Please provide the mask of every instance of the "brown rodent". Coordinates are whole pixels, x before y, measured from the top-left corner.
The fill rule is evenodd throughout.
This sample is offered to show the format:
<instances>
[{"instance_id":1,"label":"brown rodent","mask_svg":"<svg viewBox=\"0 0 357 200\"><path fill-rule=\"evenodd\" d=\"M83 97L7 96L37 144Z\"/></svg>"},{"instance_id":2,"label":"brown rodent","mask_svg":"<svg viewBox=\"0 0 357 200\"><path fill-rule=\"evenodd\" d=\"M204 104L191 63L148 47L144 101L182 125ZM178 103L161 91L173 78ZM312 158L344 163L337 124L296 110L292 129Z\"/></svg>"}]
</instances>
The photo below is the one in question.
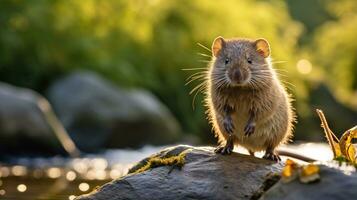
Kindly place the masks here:
<instances>
[{"instance_id":1,"label":"brown rodent","mask_svg":"<svg viewBox=\"0 0 357 200\"><path fill-rule=\"evenodd\" d=\"M215 151L216 153L227 154L231 153L235 145L240 145L246 148L252 156L256 151L265 151L264 158L276 161L281 160L275 150L278 145L287 142L291 136L295 117L291 103L291 98L279 80L270 62L270 47L268 42L264 39L250 40L252 39L225 39L221 37L217 37L212 44L212 52L213 56L208 74L208 86L206 92L206 100L207 112L215 134L218 139L219 145Z\"/></svg>"}]
</instances>

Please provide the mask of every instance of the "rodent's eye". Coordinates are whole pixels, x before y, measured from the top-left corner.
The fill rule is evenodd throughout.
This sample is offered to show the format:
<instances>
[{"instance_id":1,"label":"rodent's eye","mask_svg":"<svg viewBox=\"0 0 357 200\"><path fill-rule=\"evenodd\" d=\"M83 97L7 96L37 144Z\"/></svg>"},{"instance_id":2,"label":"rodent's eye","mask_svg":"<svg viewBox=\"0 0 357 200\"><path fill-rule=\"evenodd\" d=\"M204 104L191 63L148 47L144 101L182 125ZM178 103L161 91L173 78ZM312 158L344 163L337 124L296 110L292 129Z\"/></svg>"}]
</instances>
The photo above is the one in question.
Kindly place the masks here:
<instances>
[{"instance_id":1,"label":"rodent's eye","mask_svg":"<svg viewBox=\"0 0 357 200\"><path fill-rule=\"evenodd\" d=\"M225 64L227 65L230 61L230 59L228 58L225 59Z\"/></svg>"},{"instance_id":2,"label":"rodent's eye","mask_svg":"<svg viewBox=\"0 0 357 200\"><path fill-rule=\"evenodd\" d=\"M247 62L250 64L252 64L252 59L251 58L247 58Z\"/></svg>"}]
</instances>

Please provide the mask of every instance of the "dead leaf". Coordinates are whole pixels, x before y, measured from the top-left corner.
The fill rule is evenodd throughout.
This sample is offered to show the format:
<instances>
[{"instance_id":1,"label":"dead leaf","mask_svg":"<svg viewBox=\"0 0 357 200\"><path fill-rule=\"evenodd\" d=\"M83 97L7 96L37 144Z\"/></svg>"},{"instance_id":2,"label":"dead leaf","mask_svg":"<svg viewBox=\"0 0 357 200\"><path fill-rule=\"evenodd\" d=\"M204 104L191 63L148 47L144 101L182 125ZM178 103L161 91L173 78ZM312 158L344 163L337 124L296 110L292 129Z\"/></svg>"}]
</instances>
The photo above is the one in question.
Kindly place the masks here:
<instances>
[{"instance_id":1,"label":"dead leaf","mask_svg":"<svg viewBox=\"0 0 357 200\"><path fill-rule=\"evenodd\" d=\"M342 155L350 162L355 164L356 162L356 151L354 146L352 143L352 139L357 138L357 126L355 126L344 133L341 138L339 142L339 144L341 151Z\"/></svg>"},{"instance_id":2,"label":"dead leaf","mask_svg":"<svg viewBox=\"0 0 357 200\"><path fill-rule=\"evenodd\" d=\"M298 164L293 161L289 159L287 159L285 163L285 165L282 171L282 178L283 182L289 182L297 178L298 172Z\"/></svg>"},{"instance_id":3,"label":"dead leaf","mask_svg":"<svg viewBox=\"0 0 357 200\"><path fill-rule=\"evenodd\" d=\"M300 182L304 183L308 183L316 181L320 179L319 172L320 171L319 166L314 164L302 165L302 166L292 160L288 159L287 159L284 167L282 171L282 180L285 184L292 181L299 177Z\"/></svg>"},{"instance_id":4,"label":"dead leaf","mask_svg":"<svg viewBox=\"0 0 357 200\"><path fill-rule=\"evenodd\" d=\"M316 181L320 179L319 173L320 169L319 166L318 166L314 164L307 164L309 165L302 166L299 175L299 180L303 183L308 183Z\"/></svg>"}]
</instances>

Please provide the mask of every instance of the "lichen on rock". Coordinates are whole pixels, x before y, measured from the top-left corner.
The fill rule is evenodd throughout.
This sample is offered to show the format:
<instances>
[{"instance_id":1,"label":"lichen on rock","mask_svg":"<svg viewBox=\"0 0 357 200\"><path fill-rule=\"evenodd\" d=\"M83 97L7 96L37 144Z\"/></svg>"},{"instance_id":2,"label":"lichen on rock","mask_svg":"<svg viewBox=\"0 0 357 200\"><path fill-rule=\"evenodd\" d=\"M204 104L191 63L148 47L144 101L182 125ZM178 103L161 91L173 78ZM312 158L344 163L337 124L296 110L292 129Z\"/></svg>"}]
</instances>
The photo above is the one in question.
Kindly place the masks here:
<instances>
[{"instance_id":1,"label":"lichen on rock","mask_svg":"<svg viewBox=\"0 0 357 200\"><path fill-rule=\"evenodd\" d=\"M184 165L185 161L185 157L189 149L187 149L176 155L171 155L168 157L161 157L157 155L155 156L149 157L145 162L139 169L138 167L134 170L130 170L130 173L135 174L143 172L156 167L165 166L170 166L180 168Z\"/></svg>"}]
</instances>

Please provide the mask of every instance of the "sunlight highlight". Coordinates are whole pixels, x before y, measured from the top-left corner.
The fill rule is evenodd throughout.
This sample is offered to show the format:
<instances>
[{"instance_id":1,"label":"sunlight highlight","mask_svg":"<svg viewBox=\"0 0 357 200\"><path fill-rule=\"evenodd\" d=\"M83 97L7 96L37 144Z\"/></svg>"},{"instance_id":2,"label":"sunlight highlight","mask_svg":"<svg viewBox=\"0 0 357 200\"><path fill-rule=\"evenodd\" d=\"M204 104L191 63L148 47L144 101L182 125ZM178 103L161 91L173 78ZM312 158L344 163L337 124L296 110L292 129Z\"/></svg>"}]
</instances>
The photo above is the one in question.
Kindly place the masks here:
<instances>
[{"instance_id":1,"label":"sunlight highlight","mask_svg":"<svg viewBox=\"0 0 357 200\"><path fill-rule=\"evenodd\" d=\"M85 175L85 177L89 180L94 180L96 176L96 174L95 170L89 170Z\"/></svg>"},{"instance_id":2,"label":"sunlight highlight","mask_svg":"<svg viewBox=\"0 0 357 200\"><path fill-rule=\"evenodd\" d=\"M27 171L27 168L23 166L15 165L17 166L12 167L11 171L14 176L22 176L26 175Z\"/></svg>"},{"instance_id":3,"label":"sunlight highlight","mask_svg":"<svg viewBox=\"0 0 357 200\"><path fill-rule=\"evenodd\" d=\"M80 183L78 187L80 191L84 192L88 191L90 187L88 183Z\"/></svg>"},{"instance_id":4,"label":"sunlight highlight","mask_svg":"<svg viewBox=\"0 0 357 200\"><path fill-rule=\"evenodd\" d=\"M1 167L0 170L0 177L6 177L10 175L10 171L8 167Z\"/></svg>"},{"instance_id":5,"label":"sunlight highlight","mask_svg":"<svg viewBox=\"0 0 357 200\"><path fill-rule=\"evenodd\" d=\"M27 186L25 184L21 184L17 186L17 190L20 192L25 192L27 190Z\"/></svg>"},{"instance_id":6,"label":"sunlight highlight","mask_svg":"<svg viewBox=\"0 0 357 200\"><path fill-rule=\"evenodd\" d=\"M92 163L93 168L97 169L98 170L103 170L107 168L108 164L106 160L102 158L95 158L94 160L93 158L91 165Z\"/></svg>"},{"instance_id":7,"label":"sunlight highlight","mask_svg":"<svg viewBox=\"0 0 357 200\"><path fill-rule=\"evenodd\" d=\"M73 200L77 197L75 195L71 195L67 198L70 200Z\"/></svg>"},{"instance_id":8,"label":"sunlight highlight","mask_svg":"<svg viewBox=\"0 0 357 200\"><path fill-rule=\"evenodd\" d=\"M69 181L71 181L75 180L77 176L75 172L71 171L68 171L66 175L66 179Z\"/></svg>"},{"instance_id":9,"label":"sunlight highlight","mask_svg":"<svg viewBox=\"0 0 357 200\"><path fill-rule=\"evenodd\" d=\"M309 74L312 70L312 66L311 62L306 59L302 59L297 62L297 66L296 66L298 71L302 74Z\"/></svg>"},{"instance_id":10,"label":"sunlight highlight","mask_svg":"<svg viewBox=\"0 0 357 200\"><path fill-rule=\"evenodd\" d=\"M116 179L120 177L121 176L121 172L120 171L116 169L113 169L111 170L109 175L111 179Z\"/></svg>"},{"instance_id":11,"label":"sunlight highlight","mask_svg":"<svg viewBox=\"0 0 357 200\"><path fill-rule=\"evenodd\" d=\"M88 169L88 167L86 163L85 159L74 159L73 164L73 168L79 173L86 173Z\"/></svg>"},{"instance_id":12,"label":"sunlight highlight","mask_svg":"<svg viewBox=\"0 0 357 200\"><path fill-rule=\"evenodd\" d=\"M106 178L106 171L102 170L97 170L95 173L95 178L98 180L105 180Z\"/></svg>"},{"instance_id":13,"label":"sunlight highlight","mask_svg":"<svg viewBox=\"0 0 357 200\"><path fill-rule=\"evenodd\" d=\"M54 179L60 177L61 175L61 170L59 168L53 167L54 168L50 168L47 170L47 174L49 177Z\"/></svg>"}]
</instances>

